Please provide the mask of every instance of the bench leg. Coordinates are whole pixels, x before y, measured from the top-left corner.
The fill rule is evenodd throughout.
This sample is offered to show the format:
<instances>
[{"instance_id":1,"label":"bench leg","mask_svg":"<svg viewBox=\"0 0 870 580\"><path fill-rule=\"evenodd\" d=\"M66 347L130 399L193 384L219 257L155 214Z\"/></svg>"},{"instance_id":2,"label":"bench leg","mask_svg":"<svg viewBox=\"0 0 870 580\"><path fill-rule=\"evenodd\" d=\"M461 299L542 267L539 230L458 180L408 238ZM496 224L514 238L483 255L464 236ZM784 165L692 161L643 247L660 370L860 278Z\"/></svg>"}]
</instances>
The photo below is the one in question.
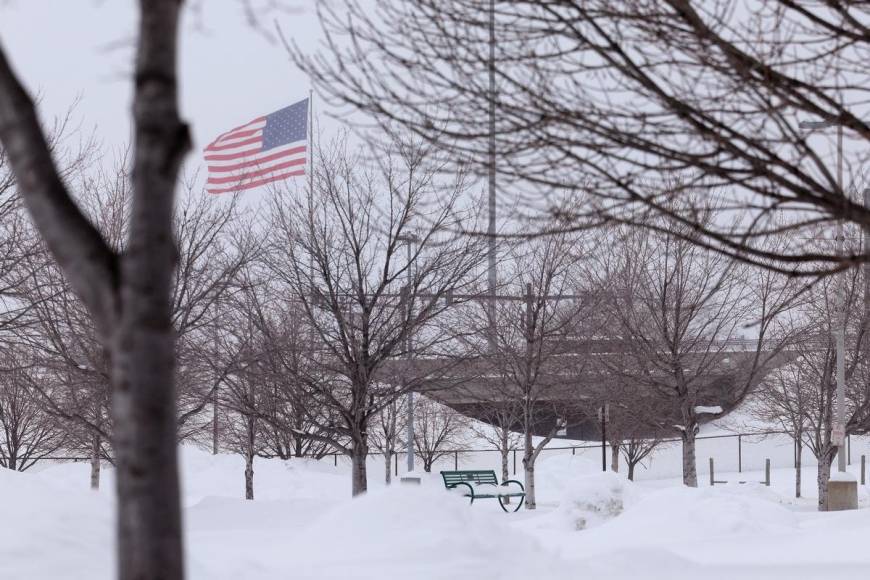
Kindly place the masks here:
<instances>
[{"instance_id":1,"label":"bench leg","mask_svg":"<svg viewBox=\"0 0 870 580\"><path fill-rule=\"evenodd\" d=\"M522 505L524 501L524 496L521 497L516 506L513 510L508 510L505 506L503 499L499 495L498 500L500 505L504 512L509 513L518 511Z\"/></svg>"}]
</instances>

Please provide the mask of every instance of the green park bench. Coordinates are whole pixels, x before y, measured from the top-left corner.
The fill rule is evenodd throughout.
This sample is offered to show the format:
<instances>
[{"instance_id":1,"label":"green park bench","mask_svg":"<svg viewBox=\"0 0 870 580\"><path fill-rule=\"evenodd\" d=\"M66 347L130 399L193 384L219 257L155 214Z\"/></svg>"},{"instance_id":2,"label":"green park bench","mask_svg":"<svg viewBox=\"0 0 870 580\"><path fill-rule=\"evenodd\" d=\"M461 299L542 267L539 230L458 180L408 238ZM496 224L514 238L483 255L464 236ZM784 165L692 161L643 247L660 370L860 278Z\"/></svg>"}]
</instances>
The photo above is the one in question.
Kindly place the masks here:
<instances>
[{"instance_id":1,"label":"green park bench","mask_svg":"<svg viewBox=\"0 0 870 580\"><path fill-rule=\"evenodd\" d=\"M491 470L466 470L462 471L440 471L445 486L449 491L463 485L469 490L464 496L470 498L470 505L477 499L498 499L500 505L505 512L509 511L505 506L504 499L514 497L521 498L513 510L515 512L519 510L523 503L525 495L524 487L521 482L514 480L507 480L499 485L495 472ZM500 489L512 483L519 486L520 491L500 491Z\"/></svg>"}]
</instances>

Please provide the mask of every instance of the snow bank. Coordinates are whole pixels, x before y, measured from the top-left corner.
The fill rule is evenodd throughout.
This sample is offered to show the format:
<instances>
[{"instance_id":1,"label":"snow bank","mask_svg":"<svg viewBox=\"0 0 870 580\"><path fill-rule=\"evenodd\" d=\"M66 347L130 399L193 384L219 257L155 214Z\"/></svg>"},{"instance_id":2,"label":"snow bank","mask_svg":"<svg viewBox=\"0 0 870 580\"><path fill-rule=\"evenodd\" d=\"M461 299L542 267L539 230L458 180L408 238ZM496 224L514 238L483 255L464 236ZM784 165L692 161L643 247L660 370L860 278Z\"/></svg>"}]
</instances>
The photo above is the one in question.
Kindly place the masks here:
<instances>
[{"instance_id":1,"label":"snow bank","mask_svg":"<svg viewBox=\"0 0 870 580\"><path fill-rule=\"evenodd\" d=\"M567 487L555 512L558 517L563 520L569 529L581 530L598 525L621 514L625 510L627 496L629 492L626 480L616 474L608 472L604 472L595 475L583 477Z\"/></svg>"},{"instance_id":2,"label":"snow bank","mask_svg":"<svg viewBox=\"0 0 870 580\"><path fill-rule=\"evenodd\" d=\"M581 477L592 475L601 474L601 464L578 456L566 454L545 456L538 460L535 472L536 492L536 500L539 505L548 503L555 504L563 500L566 494L570 494L572 488ZM516 478L523 482L522 472L518 472Z\"/></svg>"},{"instance_id":3,"label":"snow bank","mask_svg":"<svg viewBox=\"0 0 870 580\"><path fill-rule=\"evenodd\" d=\"M780 533L795 529L798 521L795 514L779 504L774 493L762 486L724 486L698 489L677 487L649 493L619 517L603 527L611 535L644 543L675 543L692 541L700 537L713 538L718 536Z\"/></svg>"},{"instance_id":4,"label":"snow bank","mask_svg":"<svg viewBox=\"0 0 870 580\"><path fill-rule=\"evenodd\" d=\"M112 509L109 501L97 494L86 491L75 492L48 485L35 475L0 469L0 512L2 519L0 530L1 578L36 580L63 578L69 580L110 578L114 567L112 551L113 540Z\"/></svg>"},{"instance_id":5,"label":"snow bank","mask_svg":"<svg viewBox=\"0 0 870 580\"><path fill-rule=\"evenodd\" d=\"M350 496L350 479L346 470L334 467L332 463L303 458L287 460L255 458L253 467L255 498L270 501L285 499L336 497ZM192 505L208 497L244 498L244 460L240 455L223 453L215 455L193 446L181 446L180 457L182 480L182 490L186 505Z\"/></svg>"},{"instance_id":6,"label":"snow bank","mask_svg":"<svg viewBox=\"0 0 870 580\"><path fill-rule=\"evenodd\" d=\"M293 577L306 579L363 578L492 578L526 580L530 578L565 577L555 571L553 559L534 538L507 526L505 513L468 507L468 501L432 487L404 485L380 490L339 506L318 520L301 534L301 543L294 546L293 551L299 555Z\"/></svg>"}]
</instances>

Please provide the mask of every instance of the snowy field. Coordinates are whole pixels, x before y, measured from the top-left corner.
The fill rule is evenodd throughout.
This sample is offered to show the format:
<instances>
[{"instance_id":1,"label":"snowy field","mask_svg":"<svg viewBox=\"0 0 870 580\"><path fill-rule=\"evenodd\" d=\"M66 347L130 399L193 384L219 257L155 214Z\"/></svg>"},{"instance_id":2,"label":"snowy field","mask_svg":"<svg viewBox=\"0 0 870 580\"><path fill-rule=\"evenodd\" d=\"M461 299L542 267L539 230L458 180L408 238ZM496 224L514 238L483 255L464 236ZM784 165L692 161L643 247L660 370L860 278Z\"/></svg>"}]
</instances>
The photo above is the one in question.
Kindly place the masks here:
<instances>
[{"instance_id":1,"label":"snowy field","mask_svg":"<svg viewBox=\"0 0 870 580\"><path fill-rule=\"evenodd\" d=\"M824 514L815 512L813 469L804 472L806 499L792 500L793 470L775 469L771 488L754 484L717 486L686 490L674 479L631 483L616 475L599 473L600 465L585 458L560 455L542 459L538 470L539 510L505 515L492 499L469 507L465 499L444 491L437 473L426 477L422 486L383 486L381 470L369 472L370 493L350 501L348 470L329 461L258 459L255 465L256 501L243 501L243 462L235 455L213 455L187 446L182 451L186 537L190 577L194 579L381 579L490 578L507 580L617 578L648 579L863 578L870 566L870 508L865 488L860 489L862 510ZM3 523L0 535L0 576L5 579L110 579L113 571L111 470L104 470L103 491L88 491L88 465L62 464L23 474L0 469ZM740 474L742 480L762 479L761 472Z\"/></svg>"}]
</instances>

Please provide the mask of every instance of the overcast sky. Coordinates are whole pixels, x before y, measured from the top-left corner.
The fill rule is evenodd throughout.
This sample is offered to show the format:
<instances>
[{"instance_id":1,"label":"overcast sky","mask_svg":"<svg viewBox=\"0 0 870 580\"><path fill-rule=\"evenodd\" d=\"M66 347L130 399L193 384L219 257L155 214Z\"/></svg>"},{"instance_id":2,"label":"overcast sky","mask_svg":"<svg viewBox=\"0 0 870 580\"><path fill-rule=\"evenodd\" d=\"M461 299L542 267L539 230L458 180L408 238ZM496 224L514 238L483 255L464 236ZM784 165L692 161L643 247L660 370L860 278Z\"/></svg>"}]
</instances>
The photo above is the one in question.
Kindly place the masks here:
<instances>
[{"instance_id":1,"label":"overcast sky","mask_svg":"<svg viewBox=\"0 0 870 580\"><path fill-rule=\"evenodd\" d=\"M40 116L47 122L66 111L78 96L81 100L74 117L85 130L93 129L106 147L119 146L129 141L132 54L137 12L134 0L0 0L0 41L18 73L32 93L41 94ZM195 148L188 160L188 170L202 164L200 149L222 132L308 96L309 80L291 64L283 47L252 28L240 1L228 0L199 0L200 14L188 8L182 25L180 65L182 115L191 123ZM262 24L271 33L277 18L286 36L296 41L305 50L314 49L321 38L313 0L282 0L294 10L263 12ZM253 5L267 5L271 0L252 0Z\"/></svg>"}]
</instances>

